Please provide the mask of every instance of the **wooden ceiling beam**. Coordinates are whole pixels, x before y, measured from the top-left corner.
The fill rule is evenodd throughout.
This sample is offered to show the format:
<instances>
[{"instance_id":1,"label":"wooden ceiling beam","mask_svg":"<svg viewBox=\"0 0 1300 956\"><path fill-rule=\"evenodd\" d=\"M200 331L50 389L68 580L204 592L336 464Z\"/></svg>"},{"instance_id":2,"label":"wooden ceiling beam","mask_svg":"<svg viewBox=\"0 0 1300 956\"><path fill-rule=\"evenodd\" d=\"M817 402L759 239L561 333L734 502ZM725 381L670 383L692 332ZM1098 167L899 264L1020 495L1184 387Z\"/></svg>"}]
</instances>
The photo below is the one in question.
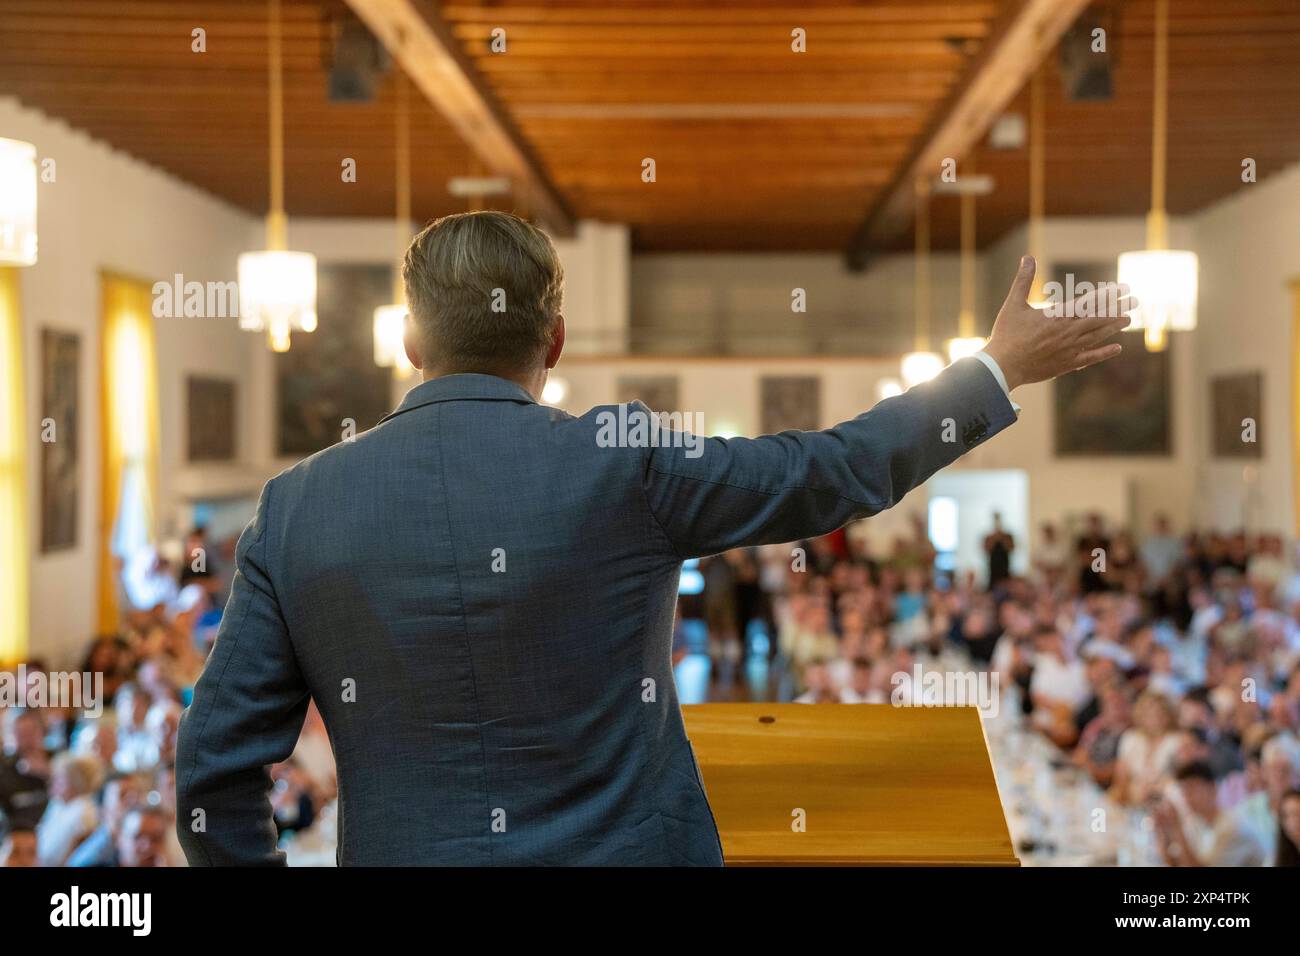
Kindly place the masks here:
<instances>
[{"instance_id":1,"label":"wooden ceiling beam","mask_svg":"<svg viewBox=\"0 0 1300 956\"><path fill-rule=\"evenodd\" d=\"M937 176L944 158L963 158L985 133L1002 109L1016 96L1040 62L1088 4L1089 0L1018 0L1001 19L969 67L966 78L942 107L910 159L901 165L890 186L878 198L850 242L846 255L850 268L862 269L870 252L888 245L911 222L916 179Z\"/></svg>"},{"instance_id":2,"label":"wooden ceiling beam","mask_svg":"<svg viewBox=\"0 0 1300 956\"><path fill-rule=\"evenodd\" d=\"M994 17L998 7L997 1L956 3L945 0L914 0L904 5L883 3L866 6L837 5L818 7L792 2L784 6L755 4L752 8L713 4L696 7L674 4L610 5L607 0L600 0L592 4L569 3L563 6L493 6L450 3L445 6L445 14L450 21L471 21L597 24L632 24L773 23L783 25L806 23L826 24L867 23L886 25L893 23L947 21L959 22Z\"/></svg>"},{"instance_id":3,"label":"wooden ceiling beam","mask_svg":"<svg viewBox=\"0 0 1300 956\"><path fill-rule=\"evenodd\" d=\"M572 212L543 169L541 163L463 51L433 0L347 0L349 6L377 37L423 94L444 116L493 173L510 177L516 196L522 192L533 215L559 236L572 236L575 226Z\"/></svg>"}]
</instances>

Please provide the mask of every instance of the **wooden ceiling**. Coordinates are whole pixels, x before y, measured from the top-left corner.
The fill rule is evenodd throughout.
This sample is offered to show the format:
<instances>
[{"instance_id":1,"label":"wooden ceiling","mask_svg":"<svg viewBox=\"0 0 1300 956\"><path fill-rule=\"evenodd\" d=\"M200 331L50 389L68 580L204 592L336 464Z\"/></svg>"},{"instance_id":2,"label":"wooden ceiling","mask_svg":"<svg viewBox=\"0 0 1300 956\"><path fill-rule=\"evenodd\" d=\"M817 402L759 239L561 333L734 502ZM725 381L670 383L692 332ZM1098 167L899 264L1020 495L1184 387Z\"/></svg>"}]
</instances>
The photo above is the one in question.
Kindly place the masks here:
<instances>
[{"instance_id":1,"label":"wooden ceiling","mask_svg":"<svg viewBox=\"0 0 1300 956\"><path fill-rule=\"evenodd\" d=\"M1241 181L1243 159L1254 158L1260 181L1300 158L1300 1L1287 0L1172 0L1170 13L1167 207L1171 215L1188 214L1247 186ZM1045 69L1046 213L1050 216L1119 216L1144 214L1150 205L1152 96L1153 0L1127 0L1110 5L1114 15L1111 51L1113 99L1101 102L1075 102L1066 98L1054 56ZM993 151L985 142L973 154L978 171L994 177L995 192L977 201L978 243L983 246L1026 219L1028 202L1027 150ZM959 245L959 199L937 196L932 204L934 241L951 249ZM1028 116L1028 92L1023 90L1007 110ZM911 248L910 232L898 238L898 248Z\"/></svg>"},{"instance_id":2,"label":"wooden ceiling","mask_svg":"<svg viewBox=\"0 0 1300 956\"><path fill-rule=\"evenodd\" d=\"M637 246L646 249L790 248L840 249L951 90L1000 11L998 2L782 3L684 2L677 0L613 5L604 0L524 1L487 4L448 4L444 11L477 66L510 109L578 214L634 223ZM507 55L492 54L486 42L493 27L504 27L510 44ZM645 157L656 162L656 181L649 185L640 179ZM806 30L806 53L792 51L792 29Z\"/></svg>"},{"instance_id":3,"label":"wooden ceiling","mask_svg":"<svg viewBox=\"0 0 1300 956\"><path fill-rule=\"evenodd\" d=\"M254 213L265 213L268 201L267 0L0 0L0 95L8 94ZM374 102L330 103L326 65L333 19L352 16L342 0L282 0L286 207L289 215L393 216L395 207L395 94L391 76L380 83ZM413 96L411 115L413 213L422 219L466 209L465 201L448 195L447 178L471 173L477 166L464 142L431 106ZM191 53L191 30L206 29L207 53ZM344 158L357 160L357 182L344 183L341 174Z\"/></svg>"},{"instance_id":4,"label":"wooden ceiling","mask_svg":"<svg viewBox=\"0 0 1300 956\"><path fill-rule=\"evenodd\" d=\"M855 3L814 0L502 0L442 3L438 10L464 54L575 216L630 223L637 250L842 250L952 97L998 23L1018 0L865 0ZM266 3L258 0L0 0L0 95L8 94L255 213L266 206ZM1300 6L1293 0L1174 0L1171 11L1169 208L1175 214L1195 210L1241 187L1241 160L1255 158L1261 178L1300 158ZM344 0L283 0L286 80L286 203L290 215L391 215L393 208L393 90L388 78L370 103L329 103L325 65L333 23L353 16ZM1113 0L1110 45L1115 97L1095 104L1066 101L1054 63L1047 68L1047 209L1051 215L1138 215L1149 205L1152 0ZM414 214L422 219L467 207L447 192L447 179L481 170L471 151L432 106L417 100L412 129ZM978 148L975 161L997 184L978 204L980 244L990 242L1024 219L1027 205L1026 151ZM934 242L939 249L957 246L957 200L939 197L934 204ZM190 52L190 32L199 25L207 31L207 53ZM341 182L340 162L357 159L358 182ZM493 53L488 42L495 28L505 30L506 52ZM793 28L806 30L807 53L791 51ZM642 182L643 159L656 161L656 183ZM1027 111L1023 94L1009 109ZM889 245L909 247L905 232Z\"/></svg>"}]
</instances>

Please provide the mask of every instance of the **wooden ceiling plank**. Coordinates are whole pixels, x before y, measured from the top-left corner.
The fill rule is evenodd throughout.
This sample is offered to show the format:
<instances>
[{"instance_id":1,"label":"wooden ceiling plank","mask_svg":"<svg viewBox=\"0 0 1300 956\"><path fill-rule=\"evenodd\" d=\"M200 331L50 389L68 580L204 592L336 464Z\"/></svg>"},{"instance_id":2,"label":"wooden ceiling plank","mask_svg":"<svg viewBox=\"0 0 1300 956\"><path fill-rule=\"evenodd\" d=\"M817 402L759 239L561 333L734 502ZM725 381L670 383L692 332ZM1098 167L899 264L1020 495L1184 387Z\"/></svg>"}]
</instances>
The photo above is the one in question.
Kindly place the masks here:
<instances>
[{"instance_id":1,"label":"wooden ceiling plank","mask_svg":"<svg viewBox=\"0 0 1300 956\"><path fill-rule=\"evenodd\" d=\"M572 236L575 226L572 212L543 169L526 140L520 134L456 41L435 3L410 0L347 0L349 6L380 40L430 102L436 106L493 173L510 177L517 192L521 188L527 193L535 215L559 236Z\"/></svg>"},{"instance_id":2,"label":"wooden ceiling plank","mask_svg":"<svg viewBox=\"0 0 1300 956\"><path fill-rule=\"evenodd\" d=\"M968 78L940 110L938 116L909 161L903 164L882 197L877 200L851 241L846 254L851 267L861 268L869 251L885 245L907 227L912 215L915 180L936 175L944 157L964 158L1000 112L1021 90L1031 73L1088 4L1089 0L1019 0L1000 22L969 69Z\"/></svg>"}]
</instances>

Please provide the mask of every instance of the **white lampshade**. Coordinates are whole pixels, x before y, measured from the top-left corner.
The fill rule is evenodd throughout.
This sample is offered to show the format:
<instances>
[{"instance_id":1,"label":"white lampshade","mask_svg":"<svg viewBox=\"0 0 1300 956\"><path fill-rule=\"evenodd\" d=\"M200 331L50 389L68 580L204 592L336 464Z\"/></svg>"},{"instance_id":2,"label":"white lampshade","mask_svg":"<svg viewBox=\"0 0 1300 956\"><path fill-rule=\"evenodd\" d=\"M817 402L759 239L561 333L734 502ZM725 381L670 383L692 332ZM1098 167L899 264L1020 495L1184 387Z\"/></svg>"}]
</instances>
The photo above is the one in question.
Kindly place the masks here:
<instances>
[{"instance_id":1,"label":"white lampshade","mask_svg":"<svg viewBox=\"0 0 1300 956\"><path fill-rule=\"evenodd\" d=\"M940 373L945 366L942 356L933 352L913 352L905 355L902 360L901 367L901 377L905 387L909 388L932 379Z\"/></svg>"},{"instance_id":2,"label":"white lampshade","mask_svg":"<svg viewBox=\"0 0 1300 956\"><path fill-rule=\"evenodd\" d=\"M1198 258L1194 252L1179 250L1146 250L1121 253L1118 262L1118 283L1129 287L1129 293L1137 299L1138 305L1132 314L1131 330L1143 329L1149 348L1161 348L1166 330L1193 330L1197 326Z\"/></svg>"},{"instance_id":3,"label":"white lampshade","mask_svg":"<svg viewBox=\"0 0 1300 956\"><path fill-rule=\"evenodd\" d=\"M0 138L0 264L26 266L37 262L37 181L35 148L31 143L10 139Z\"/></svg>"},{"instance_id":4,"label":"white lampshade","mask_svg":"<svg viewBox=\"0 0 1300 956\"><path fill-rule=\"evenodd\" d=\"M902 394L904 390L900 381L893 378L887 378L879 381L876 387L877 395L880 400L897 396Z\"/></svg>"},{"instance_id":5,"label":"white lampshade","mask_svg":"<svg viewBox=\"0 0 1300 956\"><path fill-rule=\"evenodd\" d=\"M240 296L240 328L248 330L269 332L273 350L287 351L290 333L294 331L313 332L317 325L316 302L316 259L310 253L272 250L240 254L238 261L238 280Z\"/></svg>"},{"instance_id":6,"label":"white lampshade","mask_svg":"<svg viewBox=\"0 0 1300 956\"><path fill-rule=\"evenodd\" d=\"M542 401L548 405L559 405L568 396L569 388L567 380L554 376L550 376L543 388Z\"/></svg>"},{"instance_id":7,"label":"white lampshade","mask_svg":"<svg viewBox=\"0 0 1300 956\"><path fill-rule=\"evenodd\" d=\"M948 341L948 354L950 362L955 362L960 359L973 355L983 349L987 342L986 337L974 336L972 337L956 337Z\"/></svg>"},{"instance_id":8,"label":"white lampshade","mask_svg":"<svg viewBox=\"0 0 1300 956\"><path fill-rule=\"evenodd\" d=\"M377 366L394 368L398 374L405 374L413 369L405 351L404 338L405 322L408 311L404 302L379 306L374 312L373 323L373 340L374 360Z\"/></svg>"}]
</instances>

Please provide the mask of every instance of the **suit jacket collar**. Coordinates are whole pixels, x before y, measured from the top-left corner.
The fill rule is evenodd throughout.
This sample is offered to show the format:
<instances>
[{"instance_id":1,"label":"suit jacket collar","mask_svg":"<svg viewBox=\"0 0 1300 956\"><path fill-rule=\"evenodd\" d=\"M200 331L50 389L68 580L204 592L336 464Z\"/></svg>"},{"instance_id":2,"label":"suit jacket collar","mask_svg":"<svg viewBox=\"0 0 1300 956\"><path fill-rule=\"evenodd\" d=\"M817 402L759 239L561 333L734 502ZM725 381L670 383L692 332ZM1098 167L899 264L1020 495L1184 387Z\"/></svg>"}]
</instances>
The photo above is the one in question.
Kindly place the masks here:
<instances>
[{"instance_id":1,"label":"suit jacket collar","mask_svg":"<svg viewBox=\"0 0 1300 956\"><path fill-rule=\"evenodd\" d=\"M496 376L473 373L459 373L435 378L421 383L408 391L397 408L383 419L381 423L413 409L440 402L469 400L474 401L511 401L528 404L536 404L535 399L519 384Z\"/></svg>"}]
</instances>

